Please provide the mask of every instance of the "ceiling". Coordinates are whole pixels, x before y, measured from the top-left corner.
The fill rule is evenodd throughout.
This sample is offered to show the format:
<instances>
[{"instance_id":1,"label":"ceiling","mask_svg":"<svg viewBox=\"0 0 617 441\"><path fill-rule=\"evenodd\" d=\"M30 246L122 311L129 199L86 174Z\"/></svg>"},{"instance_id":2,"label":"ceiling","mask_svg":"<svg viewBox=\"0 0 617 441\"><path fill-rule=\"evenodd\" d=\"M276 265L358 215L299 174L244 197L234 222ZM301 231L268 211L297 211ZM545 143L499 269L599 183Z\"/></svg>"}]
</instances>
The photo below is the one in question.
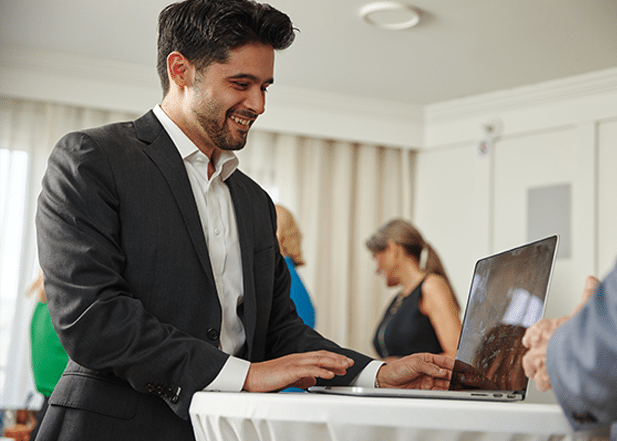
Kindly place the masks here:
<instances>
[{"instance_id":1,"label":"ceiling","mask_svg":"<svg viewBox=\"0 0 617 441\"><path fill-rule=\"evenodd\" d=\"M300 31L292 47L278 55L275 75L276 83L295 88L421 105L445 101L617 67L617 0L404 0L421 10L421 21L416 27L403 31L389 31L371 27L359 19L359 10L369 0L270 0L271 4L289 14ZM162 0L0 0L0 44L56 51L155 67L156 22L158 13L170 1Z\"/></svg>"}]
</instances>

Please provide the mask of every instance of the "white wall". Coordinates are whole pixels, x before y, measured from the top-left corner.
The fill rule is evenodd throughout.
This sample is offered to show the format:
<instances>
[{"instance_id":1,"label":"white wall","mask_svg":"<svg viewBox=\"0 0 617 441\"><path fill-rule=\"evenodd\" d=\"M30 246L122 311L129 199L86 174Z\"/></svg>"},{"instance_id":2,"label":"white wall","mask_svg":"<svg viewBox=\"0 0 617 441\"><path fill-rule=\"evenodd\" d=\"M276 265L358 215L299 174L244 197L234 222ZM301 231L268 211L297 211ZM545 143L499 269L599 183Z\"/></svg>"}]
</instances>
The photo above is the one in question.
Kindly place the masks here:
<instances>
[{"instance_id":1,"label":"white wall","mask_svg":"<svg viewBox=\"0 0 617 441\"><path fill-rule=\"evenodd\" d=\"M617 198L616 194L617 184L617 173L615 169L617 165L617 120L613 119L602 121L598 126L598 227L598 273L601 277L614 267L615 260L617 256Z\"/></svg>"},{"instance_id":2,"label":"white wall","mask_svg":"<svg viewBox=\"0 0 617 441\"><path fill-rule=\"evenodd\" d=\"M571 223L572 257L558 259L547 311L548 316L565 315L577 304L586 274L603 275L612 268L617 257L617 207L613 190L617 184L614 168L617 163L617 69L558 81L428 106L425 115L425 142L417 157L418 167L416 186L415 221L443 257L460 300L465 302L473 264L479 257L523 243L527 240L527 193L529 189L564 184L571 185ZM486 125L494 126L493 145L486 156L478 153L478 140L488 137L484 129Z\"/></svg>"},{"instance_id":3,"label":"white wall","mask_svg":"<svg viewBox=\"0 0 617 441\"><path fill-rule=\"evenodd\" d=\"M19 46L0 46L0 94L4 96L56 102L126 112L143 113L161 101L161 92L155 66L145 66L90 58L74 54L51 52ZM415 148L421 145L423 137L422 118L422 107L343 95L325 94L290 88L277 84L268 92L267 111L257 121L254 129L378 145L396 147Z\"/></svg>"}]
</instances>

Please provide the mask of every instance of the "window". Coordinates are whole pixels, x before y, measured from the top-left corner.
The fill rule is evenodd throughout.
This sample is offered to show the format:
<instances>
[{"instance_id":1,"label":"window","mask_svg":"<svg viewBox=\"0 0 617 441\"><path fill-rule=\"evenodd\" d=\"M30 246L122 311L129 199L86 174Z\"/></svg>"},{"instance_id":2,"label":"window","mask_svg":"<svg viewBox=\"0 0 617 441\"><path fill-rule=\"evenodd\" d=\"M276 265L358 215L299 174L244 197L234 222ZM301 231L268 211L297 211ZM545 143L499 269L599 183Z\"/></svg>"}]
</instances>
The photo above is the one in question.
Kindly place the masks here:
<instances>
[{"instance_id":1,"label":"window","mask_svg":"<svg viewBox=\"0 0 617 441\"><path fill-rule=\"evenodd\" d=\"M30 273L22 268L24 261L23 257L24 249L25 221L27 210L27 200L28 156L27 152L2 148L0 154L0 306L0 391L3 391L3 405L20 405L24 397L7 398L8 388L18 387L9 383L9 358L11 354L27 359L28 354L23 354L23 338L28 338L27 334L20 339L10 338L28 323L28 319L31 309L20 286L20 277L25 273ZM28 377L24 376L18 383L28 382Z\"/></svg>"}]
</instances>

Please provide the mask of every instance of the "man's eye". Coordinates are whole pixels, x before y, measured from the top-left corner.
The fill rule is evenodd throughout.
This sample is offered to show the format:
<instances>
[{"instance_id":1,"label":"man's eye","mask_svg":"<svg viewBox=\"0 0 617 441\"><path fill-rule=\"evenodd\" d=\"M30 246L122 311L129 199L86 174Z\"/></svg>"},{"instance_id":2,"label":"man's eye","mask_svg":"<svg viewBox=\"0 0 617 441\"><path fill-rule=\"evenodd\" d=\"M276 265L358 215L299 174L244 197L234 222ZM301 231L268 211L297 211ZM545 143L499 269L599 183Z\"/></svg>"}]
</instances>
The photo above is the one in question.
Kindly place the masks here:
<instances>
[{"instance_id":1,"label":"man's eye","mask_svg":"<svg viewBox=\"0 0 617 441\"><path fill-rule=\"evenodd\" d=\"M238 82L234 82L232 83L240 89L244 89L248 88L248 84L246 83Z\"/></svg>"}]
</instances>

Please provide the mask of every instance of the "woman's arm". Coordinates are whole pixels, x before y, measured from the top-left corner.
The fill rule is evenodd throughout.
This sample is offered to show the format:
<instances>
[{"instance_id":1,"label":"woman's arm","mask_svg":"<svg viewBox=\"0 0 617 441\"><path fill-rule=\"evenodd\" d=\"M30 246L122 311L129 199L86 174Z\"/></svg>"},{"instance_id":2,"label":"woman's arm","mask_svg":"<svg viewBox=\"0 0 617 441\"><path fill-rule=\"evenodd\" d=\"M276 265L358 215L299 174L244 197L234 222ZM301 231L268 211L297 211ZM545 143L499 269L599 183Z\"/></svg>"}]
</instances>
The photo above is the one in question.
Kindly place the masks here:
<instances>
[{"instance_id":1,"label":"woman's arm","mask_svg":"<svg viewBox=\"0 0 617 441\"><path fill-rule=\"evenodd\" d=\"M461 328L461 321L459 311L452 298L453 295L446 281L443 277L436 274L430 274L425 280L422 286L422 297L420 303L420 309L429 319L435 331L445 355L455 359Z\"/></svg>"}]
</instances>

